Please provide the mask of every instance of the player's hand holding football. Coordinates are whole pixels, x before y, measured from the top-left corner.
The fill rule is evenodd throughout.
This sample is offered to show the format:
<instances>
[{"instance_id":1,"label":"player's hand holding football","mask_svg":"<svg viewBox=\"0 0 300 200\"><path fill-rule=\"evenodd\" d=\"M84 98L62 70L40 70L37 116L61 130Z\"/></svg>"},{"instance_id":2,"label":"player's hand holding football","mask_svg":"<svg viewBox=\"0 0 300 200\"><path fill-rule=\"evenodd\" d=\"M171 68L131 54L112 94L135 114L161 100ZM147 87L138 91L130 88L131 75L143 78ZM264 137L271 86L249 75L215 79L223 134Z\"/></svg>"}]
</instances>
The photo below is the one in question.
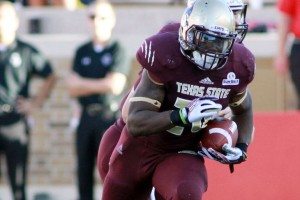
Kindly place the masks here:
<instances>
[{"instance_id":1,"label":"player's hand holding football","mask_svg":"<svg viewBox=\"0 0 300 200\"><path fill-rule=\"evenodd\" d=\"M201 149L198 153L203 156L213 160L215 160L221 163L226 164L238 164L243 162L246 161L247 157L247 145L243 143L239 143L234 147L232 147L227 144L224 145L222 149L223 149L223 152L222 153L217 151L212 148L210 148L206 149L205 147L201 147Z\"/></svg>"},{"instance_id":2,"label":"player's hand holding football","mask_svg":"<svg viewBox=\"0 0 300 200\"><path fill-rule=\"evenodd\" d=\"M221 110L218 114L218 116L222 118L231 119L233 115L232 111L228 105L225 109Z\"/></svg>"},{"instance_id":3,"label":"player's hand holding football","mask_svg":"<svg viewBox=\"0 0 300 200\"><path fill-rule=\"evenodd\" d=\"M183 126L188 125L195 122L199 122L203 125L203 129L205 126L207 121L214 118L214 117L218 116L219 111L222 109L222 105L219 104L209 99L197 98L192 101L192 102L188 104L188 106L172 112L170 117L173 124L176 125Z\"/></svg>"}]
</instances>

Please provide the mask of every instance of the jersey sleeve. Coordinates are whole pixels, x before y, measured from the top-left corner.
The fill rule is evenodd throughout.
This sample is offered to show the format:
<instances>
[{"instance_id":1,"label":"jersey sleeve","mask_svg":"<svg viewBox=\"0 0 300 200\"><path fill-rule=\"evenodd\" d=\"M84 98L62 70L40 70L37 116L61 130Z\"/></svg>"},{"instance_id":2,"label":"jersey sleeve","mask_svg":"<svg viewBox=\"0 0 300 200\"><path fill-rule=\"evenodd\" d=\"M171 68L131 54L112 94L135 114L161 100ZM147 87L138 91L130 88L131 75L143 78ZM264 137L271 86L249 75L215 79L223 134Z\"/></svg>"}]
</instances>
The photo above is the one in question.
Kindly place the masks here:
<instances>
[{"instance_id":1,"label":"jersey sleeve","mask_svg":"<svg viewBox=\"0 0 300 200\"><path fill-rule=\"evenodd\" d=\"M253 80L255 76L256 67L256 63L255 58L251 51L247 50L245 54L246 59L243 60L243 63L246 69L247 74L245 79L245 83L246 85L250 84Z\"/></svg>"},{"instance_id":2,"label":"jersey sleeve","mask_svg":"<svg viewBox=\"0 0 300 200\"><path fill-rule=\"evenodd\" d=\"M157 34L145 40L140 47L137 52L136 55L137 60L141 66L147 70L150 77L153 81L157 83L164 84L168 79L168 73L169 75L168 69L169 67L168 60L172 63L171 56L168 55L169 51L165 48L169 48L168 45L168 41L167 43L168 38L164 36L166 34ZM170 57L169 59L167 58Z\"/></svg>"},{"instance_id":3,"label":"jersey sleeve","mask_svg":"<svg viewBox=\"0 0 300 200\"><path fill-rule=\"evenodd\" d=\"M41 77L47 77L52 74L53 74L53 70L52 66L47 58L41 53L35 49L32 49L31 59L31 63L33 68L33 74L37 75Z\"/></svg>"},{"instance_id":4,"label":"jersey sleeve","mask_svg":"<svg viewBox=\"0 0 300 200\"><path fill-rule=\"evenodd\" d=\"M241 93L245 91L250 83L252 82L255 76L256 67L256 63L255 58L251 51L244 46L242 45L238 45L234 51L235 51L235 60L234 58L235 66L235 70L239 77L239 85L235 88L235 93Z\"/></svg>"},{"instance_id":5,"label":"jersey sleeve","mask_svg":"<svg viewBox=\"0 0 300 200\"><path fill-rule=\"evenodd\" d=\"M180 23L176 22L170 22L168 23L159 30L158 34L162 33L171 32L178 32L180 27Z\"/></svg>"}]
</instances>

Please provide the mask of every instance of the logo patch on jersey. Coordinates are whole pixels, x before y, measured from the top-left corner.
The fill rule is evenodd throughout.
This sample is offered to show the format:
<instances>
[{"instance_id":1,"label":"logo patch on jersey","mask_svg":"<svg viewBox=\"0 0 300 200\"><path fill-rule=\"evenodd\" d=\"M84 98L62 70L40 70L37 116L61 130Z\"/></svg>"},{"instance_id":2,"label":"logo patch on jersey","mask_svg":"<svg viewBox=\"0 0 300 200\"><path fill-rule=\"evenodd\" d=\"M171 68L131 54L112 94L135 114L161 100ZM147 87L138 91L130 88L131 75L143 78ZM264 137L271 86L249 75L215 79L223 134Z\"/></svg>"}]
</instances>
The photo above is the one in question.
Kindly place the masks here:
<instances>
[{"instance_id":1,"label":"logo patch on jersey","mask_svg":"<svg viewBox=\"0 0 300 200\"><path fill-rule=\"evenodd\" d=\"M21 66L22 62L22 58L21 57L18 53L14 52L14 54L13 52L10 58L10 63L14 66L12 67L16 67L16 68Z\"/></svg>"},{"instance_id":2,"label":"logo patch on jersey","mask_svg":"<svg viewBox=\"0 0 300 200\"><path fill-rule=\"evenodd\" d=\"M207 77L199 81L200 83L210 85L214 84L214 81L213 83L209 77Z\"/></svg>"},{"instance_id":3,"label":"logo patch on jersey","mask_svg":"<svg viewBox=\"0 0 300 200\"><path fill-rule=\"evenodd\" d=\"M236 76L234 72L229 72L227 75L227 79L223 79L222 84L223 85L238 85L239 83L239 79L236 79Z\"/></svg>"},{"instance_id":4,"label":"logo patch on jersey","mask_svg":"<svg viewBox=\"0 0 300 200\"><path fill-rule=\"evenodd\" d=\"M103 66L107 67L111 65L113 61L112 55L110 53L106 53L108 54L103 55L101 59L101 62Z\"/></svg>"},{"instance_id":5,"label":"logo patch on jersey","mask_svg":"<svg viewBox=\"0 0 300 200\"><path fill-rule=\"evenodd\" d=\"M141 49L144 54L145 59L147 59L147 63L151 65L149 66L153 66L155 57L155 52L156 51L152 50L152 42L150 41L148 45L147 41L144 41L143 45L142 43Z\"/></svg>"},{"instance_id":6,"label":"logo patch on jersey","mask_svg":"<svg viewBox=\"0 0 300 200\"><path fill-rule=\"evenodd\" d=\"M87 66L91 64L91 58L89 57L83 57L81 60L81 64L85 66Z\"/></svg>"}]
</instances>

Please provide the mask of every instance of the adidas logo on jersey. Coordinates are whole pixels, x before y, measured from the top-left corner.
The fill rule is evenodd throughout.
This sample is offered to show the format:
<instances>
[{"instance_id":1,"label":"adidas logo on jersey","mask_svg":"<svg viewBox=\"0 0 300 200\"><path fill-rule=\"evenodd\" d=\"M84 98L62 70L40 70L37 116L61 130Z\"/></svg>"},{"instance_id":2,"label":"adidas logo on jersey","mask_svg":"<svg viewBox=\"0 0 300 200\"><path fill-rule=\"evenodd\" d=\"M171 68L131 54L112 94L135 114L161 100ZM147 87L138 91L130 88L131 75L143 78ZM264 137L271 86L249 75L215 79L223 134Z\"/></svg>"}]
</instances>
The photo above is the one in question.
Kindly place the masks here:
<instances>
[{"instance_id":1,"label":"adidas logo on jersey","mask_svg":"<svg viewBox=\"0 0 300 200\"><path fill-rule=\"evenodd\" d=\"M205 84L211 85L214 84L209 77L207 77L199 81L200 83Z\"/></svg>"}]
</instances>

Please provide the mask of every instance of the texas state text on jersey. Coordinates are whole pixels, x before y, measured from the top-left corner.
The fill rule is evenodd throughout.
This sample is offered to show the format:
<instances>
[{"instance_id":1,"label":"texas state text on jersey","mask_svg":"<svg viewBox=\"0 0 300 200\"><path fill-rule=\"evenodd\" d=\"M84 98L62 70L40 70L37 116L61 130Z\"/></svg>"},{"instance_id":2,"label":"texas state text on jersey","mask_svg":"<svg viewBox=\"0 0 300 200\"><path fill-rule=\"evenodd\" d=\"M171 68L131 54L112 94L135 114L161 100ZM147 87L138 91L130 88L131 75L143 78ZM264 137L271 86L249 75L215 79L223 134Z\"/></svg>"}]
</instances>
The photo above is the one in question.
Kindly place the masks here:
<instances>
[{"instance_id":1,"label":"texas state text on jersey","mask_svg":"<svg viewBox=\"0 0 300 200\"><path fill-rule=\"evenodd\" d=\"M181 54L180 47L178 40L178 30L174 28L174 24L169 25L173 27L163 29L171 31L160 32L145 40L138 50L136 55L137 59L143 68L147 69L150 76L154 81L163 84L167 92L160 111L170 110L186 106L192 99L199 97L214 97L216 103L220 103L224 108L228 106L232 97L239 93L243 92L254 78L255 64L255 60L253 55L245 46L235 43L231 53L225 65L221 69L215 70L201 70ZM171 134L161 134L157 137L172 137L180 135L174 142L187 141L183 138L188 137L186 133L196 132L191 129L180 127L175 127L176 131L169 130L168 132L174 134L171 136L165 136Z\"/></svg>"}]
</instances>

